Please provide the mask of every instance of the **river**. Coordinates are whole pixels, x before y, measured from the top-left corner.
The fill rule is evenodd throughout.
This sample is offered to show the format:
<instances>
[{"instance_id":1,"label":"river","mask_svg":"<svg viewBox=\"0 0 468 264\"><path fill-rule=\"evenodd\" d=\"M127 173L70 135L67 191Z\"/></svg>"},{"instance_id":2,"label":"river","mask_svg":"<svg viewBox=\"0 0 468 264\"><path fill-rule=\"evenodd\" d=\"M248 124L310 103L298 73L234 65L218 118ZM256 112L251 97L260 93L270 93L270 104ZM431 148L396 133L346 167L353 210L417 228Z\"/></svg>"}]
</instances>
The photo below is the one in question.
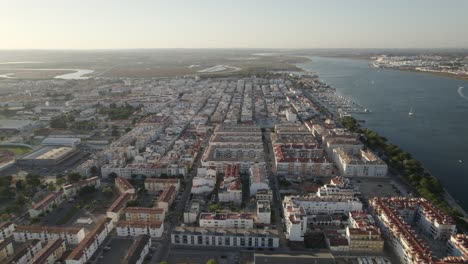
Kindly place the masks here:
<instances>
[{"instance_id":1,"label":"river","mask_svg":"<svg viewBox=\"0 0 468 264\"><path fill-rule=\"evenodd\" d=\"M296 65L300 68L317 73L320 79L337 89L337 93L345 96L371 110L371 113L354 115L359 119L365 120L364 126L376 131L390 141L410 153L443 182L445 187L464 209L468 210L468 81L421 73L372 68L368 66L368 61L341 58L311 57L311 61ZM411 108L413 115L408 115Z\"/></svg>"}]
</instances>

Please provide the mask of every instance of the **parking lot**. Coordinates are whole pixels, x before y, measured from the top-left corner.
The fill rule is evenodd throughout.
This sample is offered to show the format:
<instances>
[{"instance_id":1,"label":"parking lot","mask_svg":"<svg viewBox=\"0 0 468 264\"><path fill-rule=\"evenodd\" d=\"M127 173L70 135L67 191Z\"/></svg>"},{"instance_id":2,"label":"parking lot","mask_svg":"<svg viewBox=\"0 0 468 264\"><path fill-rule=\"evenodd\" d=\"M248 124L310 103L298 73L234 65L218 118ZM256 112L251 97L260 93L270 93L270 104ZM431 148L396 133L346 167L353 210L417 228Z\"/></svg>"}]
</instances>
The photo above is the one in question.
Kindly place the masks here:
<instances>
[{"instance_id":1,"label":"parking lot","mask_svg":"<svg viewBox=\"0 0 468 264\"><path fill-rule=\"evenodd\" d=\"M133 243L133 238L125 238L115 237L111 238L110 242L105 248L99 248L103 251L100 252L98 251L96 263L100 264L115 263L121 263ZM101 253L101 255L98 254Z\"/></svg>"},{"instance_id":2,"label":"parking lot","mask_svg":"<svg viewBox=\"0 0 468 264\"><path fill-rule=\"evenodd\" d=\"M376 197L401 196L402 194L391 181L390 178L351 178L352 183L359 188L359 190L364 198Z\"/></svg>"}]
</instances>

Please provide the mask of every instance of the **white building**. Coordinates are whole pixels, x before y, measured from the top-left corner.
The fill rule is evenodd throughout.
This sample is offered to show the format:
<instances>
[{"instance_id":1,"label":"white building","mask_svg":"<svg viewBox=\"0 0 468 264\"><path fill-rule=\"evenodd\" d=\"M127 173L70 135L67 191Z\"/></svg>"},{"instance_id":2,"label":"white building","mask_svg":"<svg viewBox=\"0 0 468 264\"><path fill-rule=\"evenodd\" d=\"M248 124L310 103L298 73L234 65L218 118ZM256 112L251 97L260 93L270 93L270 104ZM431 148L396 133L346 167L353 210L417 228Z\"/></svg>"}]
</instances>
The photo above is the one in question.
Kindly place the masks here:
<instances>
[{"instance_id":1,"label":"white building","mask_svg":"<svg viewBox=\"0 0 468 264\"><path fill-rule=\"evenodd\" d=\"M46 137L41 143L41 145L46 146L57 146L76 147L81 143L81 139L80 138L52 137Z\"/></svg>"},{"instance_id":2,"label":"white building","mask_svg":"<svg viewBox=\"0 0 468 264\"><path fill-rule=\"evenodd\" d=\"M286 225L285 232L286 238L291 241L304 241L304 235L307 230L307 225L308 223L306 214L304 208L300 207L297 207L293 204L286 200L283 204L284 217L285 221L285 227Z\"/></svg>"},{"instance_id":3,"label":"white building","mask_svg":"<svg viewBox=\"0 0 468 264\"><path fill-rule=\"evenodd\" d=\"M165 218L165 210L161 208L157 208L137 207L128 207L124 209L125 217L125 219L129 221L159 221L163 222Z\"/></svg>"},{"instance_id":4,"label":"white building","mask_svg":"<svg viewBox=\"0 0 468 264\"><path fill-rule=\"evenodd\" d=\"M381 231L383 236L402 263L418 264L419 263L429 263L434 262L435 256L426 242L420 239L412 226L417 227L421 232L425 234L426 240L445 240L450 238L455 233L455 222L447 215L435 207L428 201L422 198L409 198L405 197L379 198L376 197L371 199L370 203L376 213L376 222ZM450 256L452 262L446 263L464 263L461 256Z\"/></svg>"},{"instance_id":5,"label":"white building","mask_svg":"<svg viewBox=\"0 0 468 264\"><path fill-rule=\"evenodd\" d=\"M267 200L268 201L272 202L273 198L273 195L271 190L269 189L259 189L256 194L255 197L257 201Z\"/></svg>"},{"instance_id":6,"label":"white building","mask_svg":"<svg viewBox=\"0 0 468 264\"><path fill-rule=\"evenodd\" d=\"M192 200L186 207L184 211L184 224L190 224L194 223L198 221L198 216L200 212L200 208L201 204L199 201Z\"/></svg>"},{"instance_id":7,"label":"white building","mask_svg":"<svg viewBox=\"0 0 468 264\"><path fill-rule=\"evenodd\" d=\"M54 264L61 258L63 254L67 249L65 241L62 239L57 239L55 240L49 241L47 245L36 254L34 256L30 262L28 263L33 264Z\"/></svg>"},{"instance_id":8,"label":"white building","mask_svg":"<svg viewBox=\"0 0 468 264\"><path fill-rule=\"evenodd\" d=\"M468 235L464 234L459 234L451 236L450 240L448 240L448 253L450 256L461 257L464 261L468 262Z\"/></svg>"},{"instance_id":9,"label":"white building","mask_svg":"<svg viewBox=\"0 0 468 264\"><path fill-rule=\"evenodd\" d=\"M241 229L219 228L183 227L176 227L171 236L171 243L175 245L192 246L219 247L240 247L244 248L248 247L257 248L278 248L279 244L279 240L277 230L267 229L259 230L261 229Z\"/></svg>"},{"instance_id":10,"label":"white building","mask_svg":"<svg viewBox=\"0 0 468 264\"><path fill-rule=\"evenodd\" d=\"M13 235L13 233L15 229L15 224L12 222L4 222L0 223L0 240L4 240L8 238Z\"/></svg>"},{"instance_id":11,"label":"white building","mask_svg":"<svg viewBox=\"0 0 468 264\"><path fill-rule=\"evenodd\" d=\"M67 257L65 261L66 264L83 264L87 263L99 247L107 237L114 227L111 219L107 218L108 219L104 219L95 226L78 245Z\"/></svg>"},{"instance_id":12,"label":"white building","mask_svg":"<svg viewBox=\"0 0 468 264\"><path fill-rule=\"evenodd\" d=\"M120 194L126 193L131 194L135 194L135 189L130 183L128 180L122 177L116 177L115 180L115 185L119 191Z\"/></svg>"},{"instance_id":13,"label":"white building","mask_svg":"<svg viewBox=\"0 0 468 264\"><path fill-rule=\"evenodd\" d=\"M62 187L63 191L64 194L68 196L68 197L77 195L81 189L87 186L94 186L95 188L99 188L101 183L99 177L95 176L95 177L88 178L83 180L76 183L66 185Z\"/></svg>"},{"instance_id":14,"label":"white building","mask_svg":"<svg viewBox=\"0 0 468 264\"><path fill-rule=\"evenodd\" d=\"M176 189L176 191L179 191L180 185L180 180L178 179L172 179L152 178L146 178L144 182L145 188L149 193L156 193L156 192L164 190L166 187L170 186L174 186Z\"/></svg>"},{"instance_id":15,"label":"white building","mask_svg":"<svg viewBox=\"0 0 468 264\"><path fill-rule=\"evenodd\" d=\"M328 158L324 150L320 148L318 144L314 143L315 144L274 144L273 148L275 155L275 164L278 175L283 175L287 176L289 175L310 177L313 176L327 176L332 174L333 163Z\"/></svg>"},{"instance_id":16,"label":"white building","mask_svg":"<svg viewBox=\"0 0 468 264\"><path fill-rule=\"evenodd\" d=\"M192 183L191 193L194 194L199 194L212 192L216 183L216 170L212 169L202 168L198 168L197 172L197 176L193 178Z\"/></svg>"},{"instance_id":17,"label":"white building","mask_svg":"<svg viewBox=\"0 0 468 264\"><path fill-rule=\"evenodd\" d=\"M51 193L45 197L40 201L34 204L33 205L28 211L31 218L33 218L37 217L41 214L45 214L51 211L57 206L64 201L64 193L61 189L60 191Z\"/></svg>"},{"instance_id":18,"label":"white building","mask_svg":"<svg viewBox=\"0 0 468 264\"><path fill-rule=\"evenodd\" d=\"M333 151L333 155L335 163L339 169L342 176L372 177L382 177L387 175L388 167L386 163L384 162L376 155L369 150L360 150L360 155L350 155L344 150L340 148L335 148Z\"/></svg>"},{"instance_id":19,"label":"white building","mask_svg":"<svg viewBox=\"0 0 468 264\"><path fill-rule=\"evenodd\" d=\"M16 226L13 236L16 242L24 242L28 240L38 239L43 242L59 239L59 238L65 240L68 244L75 245L79 244L85 237L85 232L83 228L79 227L57 227L35 226Z\"/></svg>"},{"instance_id":20,"label":"white building","mask_svg":"<svg viewBox=\"0 0 468 264\"><path fill-rule=\"evenodd\" d=\"M228 164L225 170L223 179L218 190L218 198L219 202L231 202L238 205L242 204L242 188L239 171L239 165L234 165Z\"/></svg>"},{"instance_id":21,"label":"white building","mask_svg":"<svg viewBox=\"0 0 468 264\"><path fill-rule=\"evenodd\" d=\"M124 193L118 197L108 209L106 212L106 216L111 219L115 223L119 221L124 211L126 205L132 198L133 200L132 194L126 193Z\"/></svg>"},{"instance_id":22,"label":"white building","mask_svg":"<svg viewBox=\"0 0 468 264\"><path fill-rule=\"evenodd\" d=\"M255 164L249 169L250 175L250 196L256 195L256 194L258 190L269 189L269 181L265 166L263 165Z\"/></svg>"},{"instance_id":23,"label":"white building","mask_svg":"<svg viewBox=\"0 0 468 264\"><path fill-rule=\"evenodd\" d=\"M154 238L158 238L161 237L164 231L164 226L163 222L157 221L119 221L116 225L117 236L133 236L131 237L142 235L149 235Z\"/></svg>"},{"instance_id":24,"label":"white building","mask_svg":"<svg viewBox=\"0 0 468 264\"><path fill-rule=\"evenodd\" d=\"M261 201L257 201L257 221L262 224L270 224L271 222L271 209L270 202L267 200L263 200Z\"/></svg>"},{"instance_id":25,"label":"white building","mask_svg":"<svg viewBox=\"0 0 468 264\"><path fill-rule=\"evenodd\" d=\"M253 224L254 220L253 214L249 213L201 213L199 220L199 227L211 227L232 228L253 228Z\"/></svg>"},{"instance_id":26,"label":"white building","mask_svg":"<svg viewBox=\"0 0 468 264\"><path fill-rule=\"evenodd\" d=\"M289 200L298 206L303 207L305 211L308 215L325 214L340 214L344 213L346 214L351 211L361 211L363 206L359 199L354 197L346 196L322 196L310 195L308 196L286 196L284 200Z\"/></svg>"}]
</instances>

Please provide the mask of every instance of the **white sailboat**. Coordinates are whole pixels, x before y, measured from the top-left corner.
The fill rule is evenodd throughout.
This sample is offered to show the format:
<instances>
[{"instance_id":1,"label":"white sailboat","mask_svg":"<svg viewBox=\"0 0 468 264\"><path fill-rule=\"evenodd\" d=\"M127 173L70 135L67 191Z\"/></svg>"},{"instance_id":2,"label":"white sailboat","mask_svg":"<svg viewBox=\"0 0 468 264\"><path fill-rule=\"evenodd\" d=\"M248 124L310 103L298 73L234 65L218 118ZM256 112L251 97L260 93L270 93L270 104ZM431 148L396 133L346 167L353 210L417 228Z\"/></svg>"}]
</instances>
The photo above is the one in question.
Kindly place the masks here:
<instances>
[{"instance_id":1,"label":"white sailboat","mask_svg":"<svg viewBox=\"0 0 468 264\"><path fill-rule=\"evenodd\" d=\"M411 106L409 113L407 114L410 116L414 115L413 114L413 110Z\"/></svg>"}]
</instances>

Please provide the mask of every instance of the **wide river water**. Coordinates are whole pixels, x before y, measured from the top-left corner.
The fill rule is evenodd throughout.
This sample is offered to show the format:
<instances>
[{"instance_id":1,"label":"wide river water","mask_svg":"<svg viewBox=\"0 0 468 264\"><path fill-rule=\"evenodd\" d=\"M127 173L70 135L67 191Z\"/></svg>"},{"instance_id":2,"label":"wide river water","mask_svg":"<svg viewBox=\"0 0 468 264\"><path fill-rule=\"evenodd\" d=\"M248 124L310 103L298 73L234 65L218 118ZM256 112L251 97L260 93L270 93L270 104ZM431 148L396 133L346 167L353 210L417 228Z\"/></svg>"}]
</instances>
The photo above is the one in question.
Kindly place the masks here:
<instances>
[{"instance_id":1,"label":"wide river water","mask_svg":"<svg viewBox=\"0 0 468 264\"><path fill-rule=\"evenodd\" d=\"M414 158L419 159L430 172L435 176L441 179L447 189L466 211L468 207L468 81L421 73L372 68L368 66L368 61L340 58L311 57L311 61L297 65L305 70L317 73L321 79L332 87L336 88L338 94L343 95L371 110L371 113L354 115L359 119L365 120L364 126L376 131L393 143L412 154ZM408 114L411 108L414 114L410 117Z\"/></svg>"}]
</instances>

